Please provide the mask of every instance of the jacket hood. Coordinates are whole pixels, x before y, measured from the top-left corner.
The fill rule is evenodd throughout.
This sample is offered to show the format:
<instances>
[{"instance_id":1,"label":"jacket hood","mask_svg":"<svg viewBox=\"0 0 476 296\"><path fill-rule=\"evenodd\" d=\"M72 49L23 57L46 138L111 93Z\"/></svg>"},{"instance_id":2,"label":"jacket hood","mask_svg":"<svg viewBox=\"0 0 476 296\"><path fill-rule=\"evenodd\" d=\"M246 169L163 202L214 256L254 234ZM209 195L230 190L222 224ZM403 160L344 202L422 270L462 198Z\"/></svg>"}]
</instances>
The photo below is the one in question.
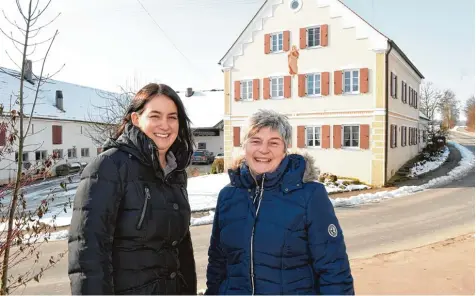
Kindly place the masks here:
<instances>
[{"instance_id":1,"label":"jacket hood","mask_svg":"<svg viewBox=\"0 0 476 296\"><path fill-rule=\"evenodd\" d=\"M264 174L264 187L272 187L280 185L285 192L290 190L299 188L304 183L312 182L318 179L319 174L319 170L315 165L314 157L306 152L301 153L292 153L287 155L282 161L278 167L274 172ZM232 166L228 171L230 178L231 184L238 187L243 187L250 188L255 186L257 181L262 179L263 175L256 176L256 181L253 177L245 160L244 155L235 160Z\"/></svg>"}]
</instances>

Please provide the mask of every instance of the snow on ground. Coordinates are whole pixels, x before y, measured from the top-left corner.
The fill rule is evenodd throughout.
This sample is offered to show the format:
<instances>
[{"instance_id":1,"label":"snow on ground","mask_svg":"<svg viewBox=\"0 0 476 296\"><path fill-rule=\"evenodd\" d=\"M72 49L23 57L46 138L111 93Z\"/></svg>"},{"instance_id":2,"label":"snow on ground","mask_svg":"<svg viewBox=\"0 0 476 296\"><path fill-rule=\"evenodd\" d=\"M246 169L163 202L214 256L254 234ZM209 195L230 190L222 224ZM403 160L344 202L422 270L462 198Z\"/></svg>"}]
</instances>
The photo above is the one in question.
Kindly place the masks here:
<instances>
[{"instance_id":1,"label":"snow on ground","mask_svg":"<svg viewBox=\"0 0 476 296\"><path fill-rule=\"evenodd\" d=\"M372 203L379 202L383 200L407 196L414 193L419 192L438 186L444 185L456 180L460 179L474 168L475 164L475 157L472 152L460 144L448 140L448 144L454 145L460 152L462 157L457 167L444 176L433 179L427 183L419 186L407 186L401 187L395 190L371 193L362 193L351 197L331 199L334 207L346 207L359 205L367 203ZM191 225L201 225L213 223L214 211L218 194L221 189L228 184L229 180L227 173L222 174L207 175L189 178L188 183L188 191L190 204L193 212L199 211L210 210L208 215L197 218L192 218ZM62 212L58 214L55 223L58 226L65 226L69 225L71 218L72 211L69 207L66 213ZM345 191L362 189L364 185L348 185L345 190L341 188L326 187L328 192L336 192L333 190L338 190ZM53 234L53 239L58 238L65 238L64 232L58 232ZM42 222L51 223L52 213L42 218ZM64 194L71 195L75 189L73 189ZM343 180L338 180L338 183Z\"/></svg>"},{"instance_id":2,"label":"snow on ground","mask_svg":"<svg viewBox=\"0 0 476 296\"><path fill-rule=\"evenodd\" d=\"M407 175L410 177L415 177L426 173L436 169L442 165L447 159L450 153L450 152L447 146L444 146L444 148L437 156L429 157L430 160L426 160L420 161L414 164L414 165L410 170L409 174Z\"/></svg>"}]
</instances>

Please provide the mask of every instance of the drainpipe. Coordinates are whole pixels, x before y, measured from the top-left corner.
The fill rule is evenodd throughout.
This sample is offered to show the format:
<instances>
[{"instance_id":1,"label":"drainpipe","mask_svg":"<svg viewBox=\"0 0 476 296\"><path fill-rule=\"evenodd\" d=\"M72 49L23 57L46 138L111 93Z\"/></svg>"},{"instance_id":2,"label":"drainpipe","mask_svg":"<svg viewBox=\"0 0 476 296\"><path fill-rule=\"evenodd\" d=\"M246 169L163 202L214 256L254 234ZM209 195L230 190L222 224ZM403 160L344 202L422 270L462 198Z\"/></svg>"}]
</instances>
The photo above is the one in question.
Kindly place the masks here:
<instances>
[{"instance_id":1,"label":"drainpipe","mask_svg":"<svg viewBox=\"0 0 476 296\"><path fill-rule=\"evenodd\" d=\"M392 49L393 43L393 41L389 40L388 41L389 47L385 55L385 137L386 135L385 141L385 145L384 152L385 150L384 167L384 186L386 185L387 179L388 157L388 147L389 123L388 119L389 107L388 108L389 102L389 79L388 70L389 66L388 57Z\"/></svg>"}]
</instances>

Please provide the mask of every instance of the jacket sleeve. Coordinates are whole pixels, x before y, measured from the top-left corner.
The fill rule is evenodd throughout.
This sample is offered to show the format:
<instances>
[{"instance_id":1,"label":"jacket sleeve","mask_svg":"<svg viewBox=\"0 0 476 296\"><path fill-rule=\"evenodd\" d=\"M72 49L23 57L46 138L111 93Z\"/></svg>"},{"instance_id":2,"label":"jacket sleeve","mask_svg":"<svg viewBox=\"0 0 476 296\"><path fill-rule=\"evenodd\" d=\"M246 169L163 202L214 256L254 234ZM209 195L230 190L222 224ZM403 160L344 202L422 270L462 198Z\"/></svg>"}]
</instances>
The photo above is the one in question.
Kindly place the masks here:
<instances>
[{"instance_id":1,"label":"jacket sleeve","mask_svg":"<svg viewBox=\"0 0 476 296\"><path fill-rule=\"evenodd\" d=\"M70 281L72 295L85 294L114 294L112 271L112 245L116 222L117 213L120 202L120 179L117 167L108 155L100 155L84 169L75 197L72 217L69 234L68 249L69 254L68 263L68 272Z\"/></svg>"},{"instance_id":2,"label":"jacket sleeve","mask_svg":"<svg viewBox=\"0 0 476 296\"><path fill-rule=\"evenodd\" d=\"M207 278L205 295L217 295L221 284L226 277L226 257L220 245L220 233L219 216L220 202L221 198L219 196L216 206L210 241L210 244L208 252L208 263L206 276Z\"/></svg>"},{"instance_id":3,"label":"jacket sleeve","mask_svg":"<svg viewBox=\"0 0 476 296\"><path fill-rule=\"evenodd\" d=\"M179 252L179 258L181 266L182 266L181 271L183 275L187 286L182 292L182 294L187 295L197 295L197 283L196 266L195 262L192 242L191 238L190 229L184 239L180 243L178 248Z\"/></svg>"},{"instance_id":4,"label":"jacket sleeve","mask_svg":"<svg viewBox=\"0 0 476 296\"><path fill-rule=\"evenodd\" d=\"M320 294L327 295L343 295L354 294L353 278L351 274L350 264L346 250L343 233L331 202L324 186L319 183L315 183L317 187L310 198L307 209L307 224L309 247L312 259L312 263L314 271L319 279L317 285L320 290Z\"/></svg>"}]
</instances>

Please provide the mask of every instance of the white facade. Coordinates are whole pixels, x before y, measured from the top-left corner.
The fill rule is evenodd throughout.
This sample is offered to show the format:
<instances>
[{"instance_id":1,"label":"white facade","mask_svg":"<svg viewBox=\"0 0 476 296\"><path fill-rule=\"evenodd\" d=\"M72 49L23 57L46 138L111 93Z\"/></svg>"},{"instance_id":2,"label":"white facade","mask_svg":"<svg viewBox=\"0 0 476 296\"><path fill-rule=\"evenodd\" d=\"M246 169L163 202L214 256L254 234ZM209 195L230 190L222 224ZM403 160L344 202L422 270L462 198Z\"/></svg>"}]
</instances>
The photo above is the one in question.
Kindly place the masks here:
<instances>
[{"instance_id":1,"label":"white facade","mask_svg":"<svg viewBox=\"0 0 476 296\"><path fill-rule=\"evenodd\" d=\"M389 102L386 106L386 67L388 62L388 72L397 71L413 89L418 90L422 76L397 46L389 39L367 23L339 0L267 0L220 62L225 72L225 93L226 110L225 123L225 162L229 163L242 152L235 133L243 134L243 125L247 117L259 109L272 109L288 116L293 127L293 141L291 150L305 150L314 156L321 172L328 172L340 176L357 178L366 183L381 185L390 178L390 171L418 154L418 145L388 151L385 147L388 143L386 125L395 124L418 128L418 107L400 106L398 102ZM386 52L392 44L396 47L391 51L387 61Z\"/></svg>"}]
</instances>

